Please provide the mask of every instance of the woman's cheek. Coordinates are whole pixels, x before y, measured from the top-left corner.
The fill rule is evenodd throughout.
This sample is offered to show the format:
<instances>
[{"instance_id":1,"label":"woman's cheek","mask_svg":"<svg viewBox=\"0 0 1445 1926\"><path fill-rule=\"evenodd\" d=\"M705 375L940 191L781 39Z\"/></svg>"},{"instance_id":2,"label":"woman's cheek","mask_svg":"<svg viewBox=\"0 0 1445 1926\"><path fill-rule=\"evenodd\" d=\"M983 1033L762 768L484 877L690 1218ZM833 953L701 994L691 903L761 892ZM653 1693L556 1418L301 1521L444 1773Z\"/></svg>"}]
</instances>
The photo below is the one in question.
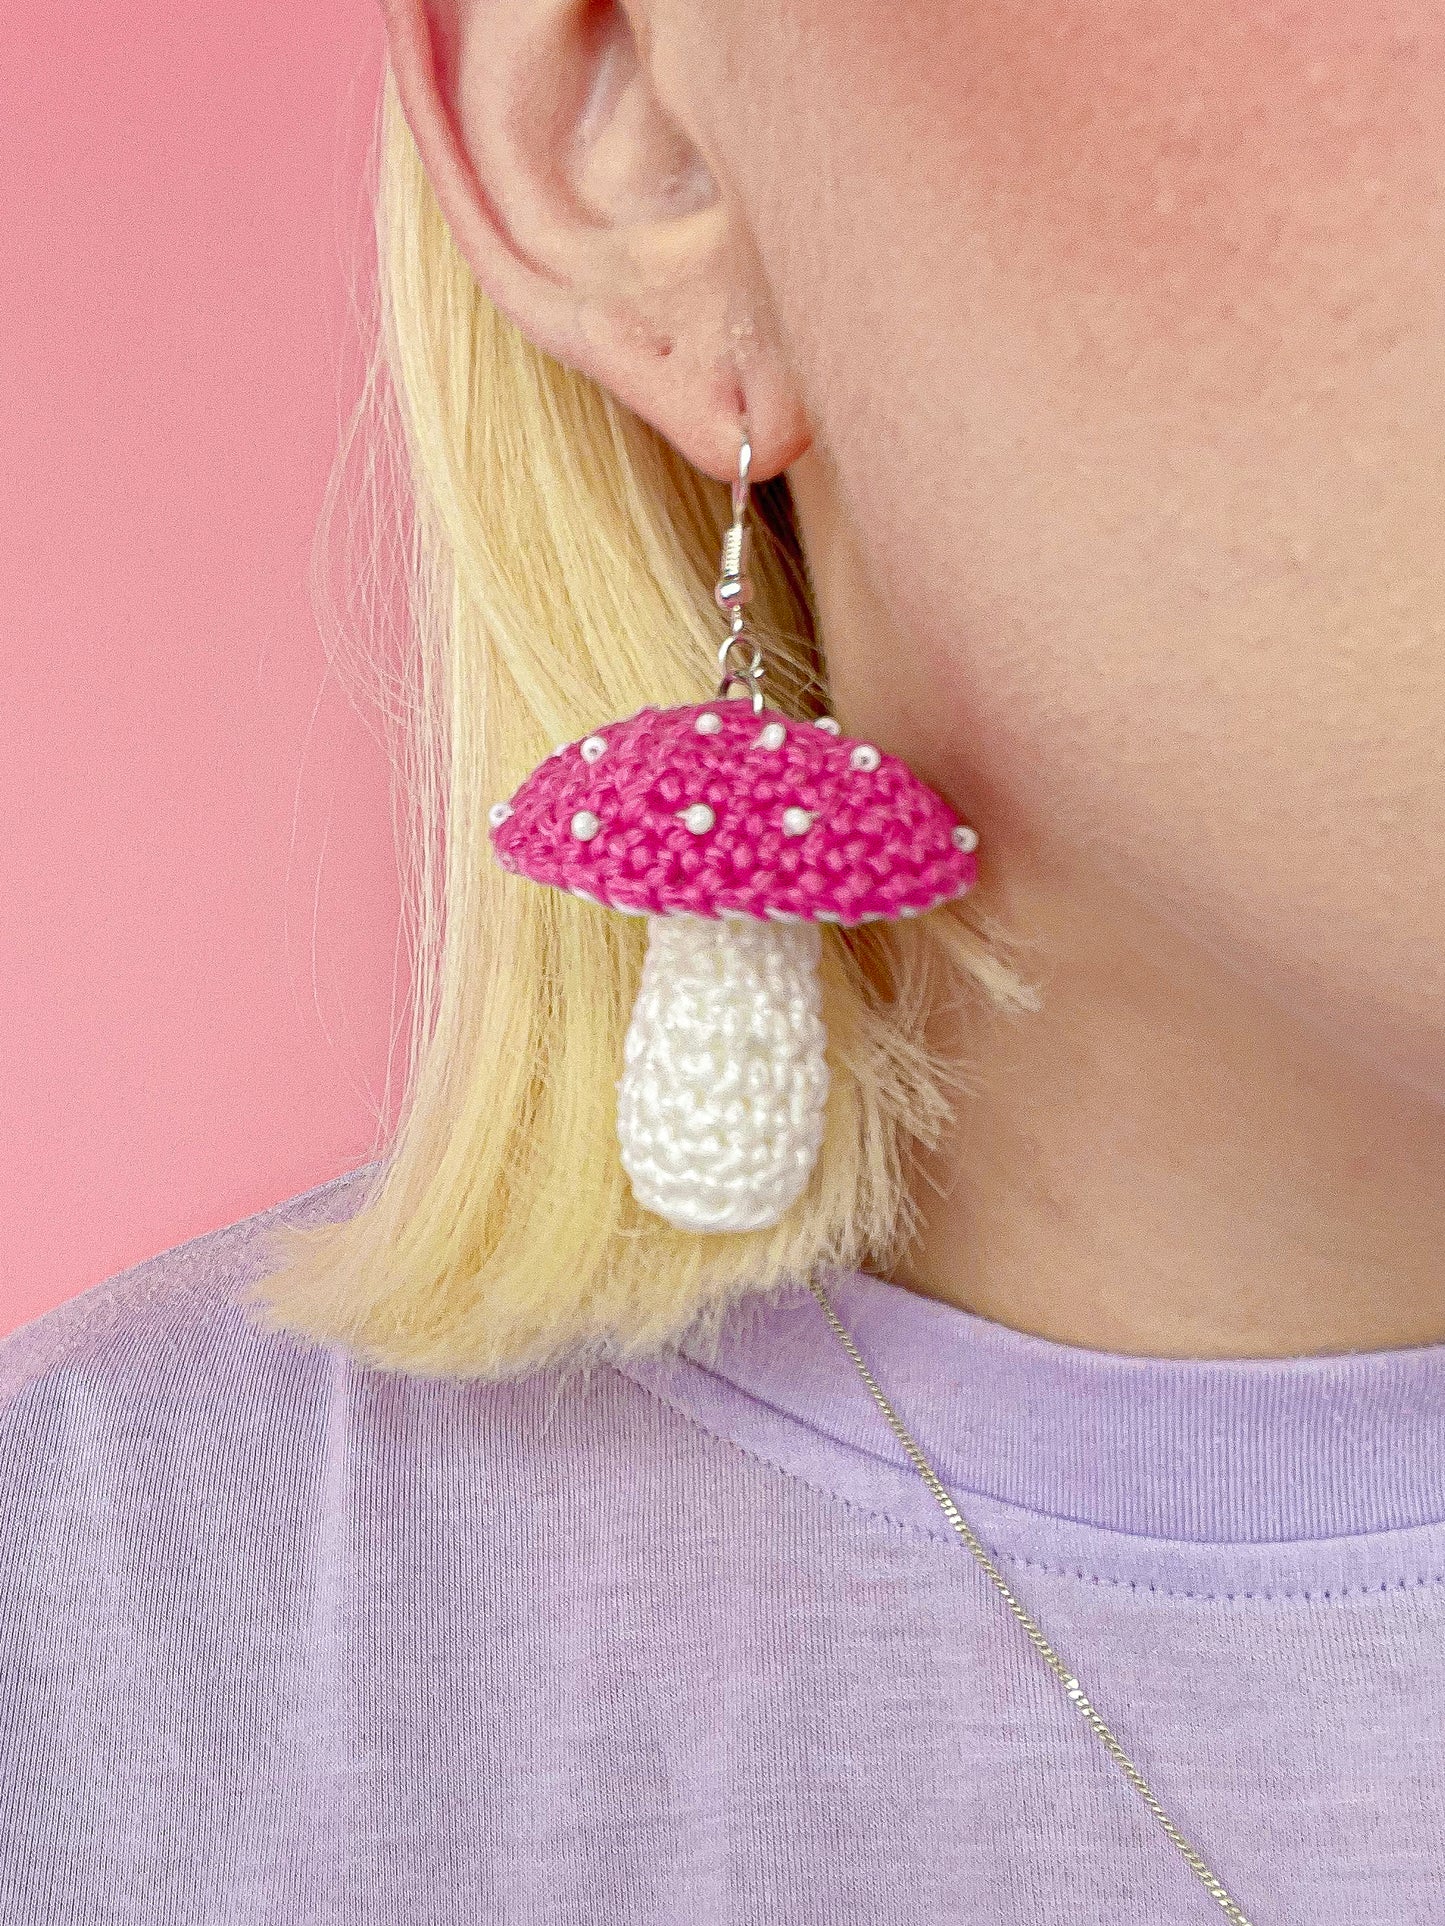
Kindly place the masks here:
<instances>
[{"instance_id":1,"label":"woman's cheek","mask_svg":"<svg viewBox=\"0 0 1445 1926\"><path fill-rule=\"evenodd\" d=\"M1118 362L1191 355L1201 376L1212 352L1225 385L1247 389L1269 370L1287 380L1305 340L1336 353L1352 330L1388 327L1390 301L1420 258L1441 265L1440 184L1445 172L1445 11L1435 5L1209 4L1135 3L913 0L905 7L809 0L795 26L795 47L814 49L815 88L848 105L856 136L874 144L846 170L847 190L889 198L901 273L919 275L950 254L1022 283L1029 310L1051 298L1088 317L1091 340L1112 337Z\"/></svg>"}]
</instances>

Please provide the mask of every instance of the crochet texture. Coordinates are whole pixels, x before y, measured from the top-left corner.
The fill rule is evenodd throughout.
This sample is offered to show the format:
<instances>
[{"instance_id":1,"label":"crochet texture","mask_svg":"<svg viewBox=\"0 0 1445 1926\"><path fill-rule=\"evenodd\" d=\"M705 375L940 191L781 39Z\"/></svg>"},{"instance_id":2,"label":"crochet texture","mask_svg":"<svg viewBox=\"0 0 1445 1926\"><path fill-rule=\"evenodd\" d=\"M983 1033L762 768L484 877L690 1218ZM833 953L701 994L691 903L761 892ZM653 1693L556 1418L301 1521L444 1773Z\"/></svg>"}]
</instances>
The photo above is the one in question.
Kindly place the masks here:
<instances>
[{"instance_id":1,"label":"crochet texture","mask_svg":"<svg viewBox=\"0 0 1445 1926\"><path fill-rule=\"evenodd\" d=\"M626 1036L616 1118L622 1161L639 1204L683 1230L740 1231L770 1227L803 1191L820 1148L829 1080L817 972L821 923L917 915L970 887L976 876L975 835L901 760L843 735L833 720L811 724L729 699L659 711L650 707L558 749L490 814L498 862L522 875L651 920L642 979Z\"/></svg>"}]
</instances>

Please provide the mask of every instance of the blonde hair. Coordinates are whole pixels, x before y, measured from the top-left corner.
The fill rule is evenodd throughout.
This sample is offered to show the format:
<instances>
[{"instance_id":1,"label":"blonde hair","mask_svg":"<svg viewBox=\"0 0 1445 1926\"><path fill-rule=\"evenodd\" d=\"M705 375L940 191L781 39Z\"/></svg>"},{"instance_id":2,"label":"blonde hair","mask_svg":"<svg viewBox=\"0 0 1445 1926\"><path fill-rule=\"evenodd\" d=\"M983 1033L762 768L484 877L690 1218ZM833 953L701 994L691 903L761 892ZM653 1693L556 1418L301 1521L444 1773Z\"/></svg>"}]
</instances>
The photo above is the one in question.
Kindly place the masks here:
<instances>
[{"instance_id":1,"label":"blonde hair","mask_svg":"<svg viewBox=\"0 0 1445 1926\"><path fill-rule=\"evenodd\" d=\"M646 924L504 873L490 855L486 811L557 744L645 706L701 701L716 693L721 622L712 594L730 495L594 382L536 349L480 291L437 204L388 72L376 140L377 327L360 411L410 474L402 516L414 637L398 675L381 670L382 709L400 734L396 768L407 813L402 870L414 962L409 1062L401 1115L360 1208L340 1223L271 1226L271 1271L247 1292L265 1326L343 1345L383 1370L495 1378L550 1364L666 1350L688 1331L709 1343L732 1302L828 1265L887 1268L906 1244L917 1216L905 1185L909 1143L936 1144L964 1069L923 1037L928 1012L960 985L994 1010L1033 1009L1038 999L1005 958L1003 936L970 896L910 922L823 929L821 976L831 1078L823 1145L809 1187L774 1229L732 1234L685 1234L636 1206L620 1163L613 1116L621 1046L645 951ZM769 704L804 718L824 712L826 692L805 564L784 477L755 489L753 625L767 653Z\"/></svg>"}]
</instances>

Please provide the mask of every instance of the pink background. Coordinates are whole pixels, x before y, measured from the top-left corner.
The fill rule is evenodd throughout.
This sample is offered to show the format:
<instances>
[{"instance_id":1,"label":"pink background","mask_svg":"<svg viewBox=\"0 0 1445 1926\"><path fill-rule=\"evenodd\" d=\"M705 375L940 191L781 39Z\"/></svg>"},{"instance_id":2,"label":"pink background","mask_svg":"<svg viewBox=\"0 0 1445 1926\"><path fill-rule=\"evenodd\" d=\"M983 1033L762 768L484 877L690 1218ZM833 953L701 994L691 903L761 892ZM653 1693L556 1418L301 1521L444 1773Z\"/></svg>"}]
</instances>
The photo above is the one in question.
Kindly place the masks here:
<instances>
[{"instance_id":1,"label":"pink background","mask_svg":"<svg viewBox=\"0 0 1445 1926\"><path fill-rule=\"evenodd\" d=\"M327 662L307 580L312 539L360 352L347 289L368 273L362 172L381 63L375 0L260 0L228 9L203 0L51 0L7 18L0 72L0 779L0 1333L152 1253L305 1189L370 1157L395 1017L398 907L385 755Z\"/></svg>"}]
</instances>

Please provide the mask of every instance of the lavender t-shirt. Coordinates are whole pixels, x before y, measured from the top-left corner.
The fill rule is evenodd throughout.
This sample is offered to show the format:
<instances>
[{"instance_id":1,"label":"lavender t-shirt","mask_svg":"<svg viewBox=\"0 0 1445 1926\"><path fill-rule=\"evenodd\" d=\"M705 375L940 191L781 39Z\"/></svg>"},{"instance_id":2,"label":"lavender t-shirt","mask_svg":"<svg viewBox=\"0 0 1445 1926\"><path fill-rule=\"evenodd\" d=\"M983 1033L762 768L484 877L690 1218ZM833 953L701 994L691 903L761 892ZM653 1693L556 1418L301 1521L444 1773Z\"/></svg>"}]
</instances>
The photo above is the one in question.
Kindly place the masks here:
<instances>
[{"instance_id":1,"label":"lavender t-shirt","mask_svg":"<svg viewBox=\"0 0 1445 1926\"><path fill-rule=\"evenodd\" d=\"M6 1926L475 1926L475 1922L828 1922L1176 1926L1223 1917L1064 1693L915 1474L804 1285L741 1308L718 1355L490 1385L378 1373L334 1348L261 1331L235 1295L260 1269L263 1214L150 1259L0 1343L0 1916ZM1445 1919L1445 1345L1323 1358L1241 1361L1137 1359L1040 1340L856 1273L831 1274L832 1298L879 1378L1017 1593L1254 1926L1439 1926ZM299 1221L348 1213L374 1165L276 1207Z\"/></svg>"}]
</instances>

